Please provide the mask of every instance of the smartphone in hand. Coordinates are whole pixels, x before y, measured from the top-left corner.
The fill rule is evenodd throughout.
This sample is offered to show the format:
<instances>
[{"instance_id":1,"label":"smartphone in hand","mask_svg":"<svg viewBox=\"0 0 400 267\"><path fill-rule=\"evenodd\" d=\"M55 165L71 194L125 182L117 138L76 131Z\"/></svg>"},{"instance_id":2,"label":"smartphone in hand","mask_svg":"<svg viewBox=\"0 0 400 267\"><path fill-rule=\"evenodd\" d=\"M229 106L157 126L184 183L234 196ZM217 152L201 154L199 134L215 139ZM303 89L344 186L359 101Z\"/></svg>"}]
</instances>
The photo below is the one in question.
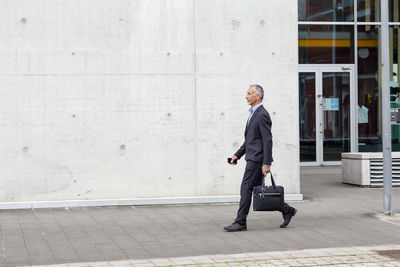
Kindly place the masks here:
<instances>
[{"instance_id":1,"label":"smartphone in hand","mask_svg":"<svg viewBox=\"0 0 400 267\"><path fill-rule=\"evenodd\" d=\"M232 158L228 158L227 161L229 163L231 163L231 162ZM237 159L235 159L232 163L235 164L237 164Z\"/></svg>"}]
</instances>

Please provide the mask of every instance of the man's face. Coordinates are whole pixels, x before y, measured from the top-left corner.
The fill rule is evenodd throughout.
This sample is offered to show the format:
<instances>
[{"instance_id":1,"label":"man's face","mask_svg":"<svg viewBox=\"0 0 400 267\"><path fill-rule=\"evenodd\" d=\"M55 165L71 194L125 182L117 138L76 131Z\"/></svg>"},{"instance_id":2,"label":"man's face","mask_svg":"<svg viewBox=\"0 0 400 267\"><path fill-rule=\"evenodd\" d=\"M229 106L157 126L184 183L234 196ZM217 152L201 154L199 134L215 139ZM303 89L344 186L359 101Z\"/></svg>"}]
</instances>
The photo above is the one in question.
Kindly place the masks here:
<instances>
[{"instance_id":1,"label":"man's face","mask_svg":"<svg viewBox=\"0 0 400 267\"><path fill-rule=\"evenodd\" d=\"M247 92L246 97L247 102L250 106L254 107L259 100L260 98L260 96L255 94L255 92L254 87L250 87Z\"/></svg>"}]
</instances>

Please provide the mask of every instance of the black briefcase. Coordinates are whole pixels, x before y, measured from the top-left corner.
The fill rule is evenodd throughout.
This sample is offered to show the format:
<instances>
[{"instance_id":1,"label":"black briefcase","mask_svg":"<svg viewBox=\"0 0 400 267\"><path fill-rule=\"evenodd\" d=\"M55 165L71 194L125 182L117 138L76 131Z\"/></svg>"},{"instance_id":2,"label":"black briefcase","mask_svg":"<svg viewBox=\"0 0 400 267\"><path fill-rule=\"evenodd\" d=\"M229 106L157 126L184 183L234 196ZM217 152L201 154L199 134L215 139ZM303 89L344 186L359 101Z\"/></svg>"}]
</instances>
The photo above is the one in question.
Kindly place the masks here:
<instances>
[{"instance_id":1,"label":"black briefcase","mask_svg":"<svg viewBox=\"0 0 400 267\"><path fill-rule=\"evenodd\" d=\"M265 176L262 180L262 185L254 187L253 192L253 211L279 211L282 209L284 201L284 188L281 186L276 186L273 178L272 173L270 173L271 177L271 181L272 185L270 186L265 186Z\"/></svg>"}]
</instances>

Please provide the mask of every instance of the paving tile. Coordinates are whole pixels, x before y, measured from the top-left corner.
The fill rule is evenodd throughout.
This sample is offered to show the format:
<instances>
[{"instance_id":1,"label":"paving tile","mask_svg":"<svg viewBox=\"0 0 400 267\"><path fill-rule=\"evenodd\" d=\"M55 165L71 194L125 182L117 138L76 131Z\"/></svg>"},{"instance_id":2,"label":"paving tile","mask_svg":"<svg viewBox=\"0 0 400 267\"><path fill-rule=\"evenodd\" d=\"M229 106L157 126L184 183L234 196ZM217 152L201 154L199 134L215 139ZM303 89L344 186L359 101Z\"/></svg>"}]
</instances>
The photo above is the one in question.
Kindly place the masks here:
<instances>
[{"instance_id":1,"label":"paving tile","mask_svg":"<svg viewBox=\"0 0 400 267\"><path fill-rule=\"evenodd\" d=\"M196 262L195 262L190 258L192 257L182 257L178 258L170 258L169 260L173 262L174 264L183 265L192 264L196 264Z\"/></svg>"},{"instance_id":2,"label":"paving tile","mask_svg":"<svg viewBox=\"0 0 400 267\"><path fill-rule=\"evenodd\" d=\"M56 260L66 261L71 260L75 260L79 259L79 255L76 252L70 245L66 244L67 245L55 245L50 247Z\"/></svg>"},{"instance_id":3,"label":"paving tile","mask_svg":"<svg viewBox=\"0 0 400 267\"><path fill-rule=\"evenodd\" d=\"M87 267L91 266L87 263L69 263L65 265L68 267ZM50 266L53 267L55 266Z\"/></svg>"},{"instance_id":4,"label":"paving tile","mask_svg":"<svg viewBox=\"0 0 400 267\"><path fill-rule=\"evenodd\" d=\"M206 256L194 256L196 257L191 257L191 260L197 264L211 264L216 262L210 258Z\"/></svg>"},{"instance_id":5,"label":"paving tile","mask_svg":"<svg viewBox=\"0 0 400 267\"><path fill-rule=\"evenodd\" d=\"M70 226L62 227L63 234L64 233L67 237L68 239L73 240L78 240L82 239L87 238L87 234L83 231L81 227L79 226L73 225L75 226Z\"/></svg>"},{"instance_id":6,"label":"paving tile","mask_svg":"<svg viewBox=\"0 0 400 267\"><path fill-rule=\"evenodd\" d=\"M307 266L315 265L316 263L309 258L299 258L295 260L300 264Z\"/></svg>"},{"instance_id":7,"label":"paving tile","mask_svg":"<svg viewBox=\"0 0 400 267\"><path fill-rule=\"evenodd\" d=\"M22 236L22 230L20 228L6 229L5 230L2 226L2 230L1 233L3 238L10 236L14 236L12 237L18 236Z\"/></svg>"},{"instance_id":8,"label":"paving tile","mask_svg":"<svg viewBox=\"0 0 400 267\"><path fill-rule=\"evenodd\" d=\"M125 260L126 261L113 261L109 262L110 265L114 267L130 267L134 265L132 264Z\"/></svg>"},{"instance_id":9,"label":"paving tile","mask_svg":"<svg viewBox=\"0 0 400 267\"><path fill-rule=\"evenodd\" d=\"M225 267L232 266L226 263L216 263L211 266L218 267Z\"/></svg>"},{"instance_id":10,"label":"paving tile","mask_svg":"<svg viewBox=\"0 0 400 267\"><path fill-rule=\"evenodd\" d=\"M232 261L234 260L228 255L204 255L217 263Z\"/></svg>"},{"instance_id":11,"label":"paving tile","mask_svg":"<svg viewBox=\"0 0 400 267\"><path fill-rule=\"evenodd\" d=\"M30 261L31 264L34 265L43 265L56 264L57 262L52 255L50 258L50 256L34 255L36 256L31 256Z\"/></svg>"},{"instance_id":12,"label":"paving tile","mask_svg":"<svg viewBox=\"0 0 400 267\"><path fill-rule=\"evenodd\" d=\"M25 266L31 266L31 265L30 261L17 261L13 262L6 262L5 265L7 267Z\"/></svg>"},{"instance_id":13,"label":"paving tile","mask_svg":"<svg viewBox=\"0 0 400 267\"><path fill-rule=\"evenodd\" d=\"M2 241L4 245L4 246L9 247L13 247L18 246L22 247L25 246L25 241L22 235L14 235L10 236L2 236Z\"/></svg>"},{"instance_id":14,"label":"paving tile","mask_svg":"<svg viewBox=\"0 0 400 267\"><path fill-rule=\"evenodd\" d=\"M269 260L270 263L274 265L280 266L287 265L287 263L283 261L279 260L278 260L272 259L274 260Z\"/></svg>"},{"instance_id":15,"label":"paving tile","mask_svg":"<svg viewBox=\"0 0 400 267\"><path fill-rule=\"evenodd\" d=\"M123 250L124 255L129 259L142 259L151 258L153 257L151 253L144 249L129 249L127 250Z\"/></svg>"},{"instance_id":16,"label":"paving tile","mask_svg":"<svg viewBox=\"0 0 400 267\"><path fill-rule=\"evenodd\" d=\"M127 261L131 264L152 264L150 261L150 259L145 259L143 260L129 260Z\"/></svg>"},{"instance_id":17,"label":"paving tile","mask_svg":"<svg viewBox=\"0 0 400 267\"><path fill-rule=\"evenodd\" d=\"M58 225L60 224L53 222L49 222L51 223L45 223L41 224L40 229L41 227L41 231L43 231L46 235L59 233L62 232L62 228Z\"/></svg>"},{"instance_id":18,"label":"paving tile","mask_svg":"<svg viewBox=\"0 0 400 267\"><path fill-rule=\"evenodd\" d=\"M113 236L112 239L121 249L136 249L141 247L140 243L139 243L129 236Z\"/></svg>"},{"instance_id":19,"label":"paving tile","mask_svg":"<svg viewBox=\"0 0 400 267\"><path fill-rule=\"evenodd\" d=\"M95 246L99 252L103 255L104 259L113 260L120 259L124 259L125 257L123 250L122 250L114 243L106 243L104 244L96 244Z\"/></svg>"},{"instance_id":20,"label":"paving tile","mask_svg":"<svg viewBox=\"0 0 400 267\"><path fill-rule=\"evenodd\" d=\"M87 264L87 266L94 267L111 267L112 265L108 262L88 262L84 264Z\"/></svg>"},{"instance_id":21,"label":"paving tile","mask_svg":"<svg viewBox=\"0 0 400 267\"><path fill-rule=\"evenodd\" d=\"M268 256L273 259L280 259L285 258L288 256L284 253L286 252L275 251L273 252L268 252Z\"/></svg>"},{"instance_id":22,"label":"paving tile","mask_svg":"<svg viewBox=\"0 0 400 267\"><path fill-rule=\"evenodd\" d=\"M6 247L4 252L5 254L5 262L8 263L12 263L29 262L30 260L28 252L25 246L23 247Z\"/></svg>"},{"instance_id":23,"label":"paving tile","mask_svg":"<svg viewBox=\"0 0 400 267\"><path fill-rule=\"evenodd\" d=\"M64 233L58 233L54 234L50 234L45 236L44 239L48 243L50 247L64 245L70 245L70 241L69 240L65 235Z\"/></svg>"},{"instance_id":24,"label":"paving tile","mask_svg":"<svg viewBox=\"0 0 400 267\"><path fill-rule=\"evenodd\" d=\"M173 265L176 263L174 262L169 259L149 259L150 263L155 264L153 265L160 266Z\"/></svg>"}]
</instances>

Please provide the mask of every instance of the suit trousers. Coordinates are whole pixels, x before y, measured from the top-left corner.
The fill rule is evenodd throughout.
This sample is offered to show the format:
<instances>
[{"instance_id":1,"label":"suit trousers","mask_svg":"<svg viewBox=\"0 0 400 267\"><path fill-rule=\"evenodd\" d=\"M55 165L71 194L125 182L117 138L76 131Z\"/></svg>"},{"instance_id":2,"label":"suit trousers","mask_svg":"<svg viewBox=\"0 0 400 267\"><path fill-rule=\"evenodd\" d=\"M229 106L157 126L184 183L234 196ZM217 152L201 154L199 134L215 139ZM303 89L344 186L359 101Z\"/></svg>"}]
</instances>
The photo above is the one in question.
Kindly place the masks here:
<instances>
[{"instance_id":1,"label":"suit trousers","mask_svg":"<svg viewBox=\"0 0 400 267\"><path fill-rule=\"evenodd\" d=\"M242 225L246 225L246 220L251 204L253 188L262 184L262 177L263 179L262 168L263 165L264 164L250 161L247 161L246 167L241 185L240 198L240 202L239 207L235 221ZM285 202L279 211L284 215L288 214L292 208Z\"/></svg>"}]
</instances>

